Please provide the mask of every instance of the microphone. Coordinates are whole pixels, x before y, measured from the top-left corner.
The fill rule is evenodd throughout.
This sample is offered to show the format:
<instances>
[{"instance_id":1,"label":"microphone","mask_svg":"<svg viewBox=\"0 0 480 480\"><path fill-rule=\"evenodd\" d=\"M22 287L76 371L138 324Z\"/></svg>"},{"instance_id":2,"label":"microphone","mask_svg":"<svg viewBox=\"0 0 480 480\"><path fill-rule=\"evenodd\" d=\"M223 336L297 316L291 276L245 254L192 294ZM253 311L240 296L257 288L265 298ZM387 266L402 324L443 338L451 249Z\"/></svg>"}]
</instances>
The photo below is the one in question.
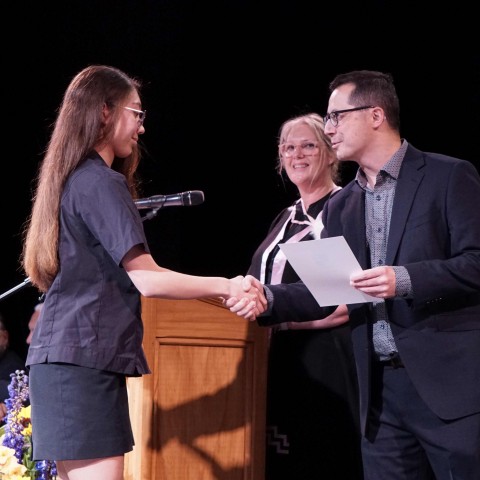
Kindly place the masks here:
<instances>
[{"instance_id":1,"label":"microphone","mask_svg":"<svg viewBox=\"0 0 480 480\"><path fill-rule=\"evenodd\" d=\"M155 209L167 206L190 206L202 204L204 201L204 192L197 190L192 191L188 191L180 193L167 195L157 195L145 198L134 200L137 209Z\"/></svg>"}]
</instances>

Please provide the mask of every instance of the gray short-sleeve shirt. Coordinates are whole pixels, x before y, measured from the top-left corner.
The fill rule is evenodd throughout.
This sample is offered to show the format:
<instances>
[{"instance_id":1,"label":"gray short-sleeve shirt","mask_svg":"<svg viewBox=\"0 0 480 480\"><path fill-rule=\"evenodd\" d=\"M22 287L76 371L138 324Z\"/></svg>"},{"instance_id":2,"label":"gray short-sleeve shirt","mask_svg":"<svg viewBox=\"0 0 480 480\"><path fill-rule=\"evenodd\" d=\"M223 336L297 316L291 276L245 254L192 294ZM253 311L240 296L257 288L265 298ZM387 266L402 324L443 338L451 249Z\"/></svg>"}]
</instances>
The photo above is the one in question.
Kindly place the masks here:
<instances>
[{"instance_id":1,"label":"gray short-sleeve shirt","mask_svg":"<svg viewBox=\"0 0 480 480\"><path fill-rule=\"evenodd\" d=\"M134 246L140 244L149 252L140 215L128 190L124 176L109 167L94 151L71 175L67 181L61 198L59 251L60 269L51 287L47 293L41 315L35 328L27 359L27 365L48 362L63 362L132 375L150 373L142 347L143 335L140 294L121 265L122 258Z\"/></svg>"}]
</instances>

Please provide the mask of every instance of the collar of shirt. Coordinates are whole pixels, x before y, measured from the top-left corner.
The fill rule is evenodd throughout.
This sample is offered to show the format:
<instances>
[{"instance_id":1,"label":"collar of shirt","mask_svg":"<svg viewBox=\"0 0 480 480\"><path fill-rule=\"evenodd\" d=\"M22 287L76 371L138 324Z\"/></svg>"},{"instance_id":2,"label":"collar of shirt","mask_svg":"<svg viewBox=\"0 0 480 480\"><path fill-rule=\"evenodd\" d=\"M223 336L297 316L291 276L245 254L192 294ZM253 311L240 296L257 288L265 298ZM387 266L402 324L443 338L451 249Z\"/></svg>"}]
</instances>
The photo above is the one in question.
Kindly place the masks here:
<instances>
[{"instance_id":1,"label":"collar of shirt","mask_svg":"<svg viewBox=\"0 0 480 480\"><path fill-rule=\"evenodd\" d=\"M402 139L402 143L400 147L393 155L389 160L381 169L378 175L386 173L391 177L396 180L398 177L400 170L406 151L408 147L408 142L404 139ZM359 168L356 175L355 180L359 186L363 189L365 189L367 185L367 179L365 174L361 168Z\"/></svg>"}]
</instances>

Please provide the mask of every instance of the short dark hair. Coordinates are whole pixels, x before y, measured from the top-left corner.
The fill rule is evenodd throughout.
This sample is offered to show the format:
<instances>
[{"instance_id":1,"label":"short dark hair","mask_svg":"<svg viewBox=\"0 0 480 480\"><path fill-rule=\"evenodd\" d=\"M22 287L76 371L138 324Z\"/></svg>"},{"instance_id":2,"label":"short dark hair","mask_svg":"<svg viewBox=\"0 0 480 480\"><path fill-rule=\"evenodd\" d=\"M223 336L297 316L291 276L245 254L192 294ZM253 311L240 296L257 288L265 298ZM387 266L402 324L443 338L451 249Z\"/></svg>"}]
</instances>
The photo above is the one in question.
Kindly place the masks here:
<instances>
[{"instance_id":1,"label":"short dark hair","mask_svg":"<svg viewBox=\"0 0 480 480\"><path fill-rule=\"evenodd\" d=\"M349 98L349 102L355 106L369 105L378 106L384 110L387 121L392 128L398 131L400 130L400 112L399 101L394 83L393 76L389 73L385 73L377 71L363 70L358 70L337 75L329 84L329 89L330 93L337 88L343 85L351 83L354 87Z\"/></svg>"}]
</instances>

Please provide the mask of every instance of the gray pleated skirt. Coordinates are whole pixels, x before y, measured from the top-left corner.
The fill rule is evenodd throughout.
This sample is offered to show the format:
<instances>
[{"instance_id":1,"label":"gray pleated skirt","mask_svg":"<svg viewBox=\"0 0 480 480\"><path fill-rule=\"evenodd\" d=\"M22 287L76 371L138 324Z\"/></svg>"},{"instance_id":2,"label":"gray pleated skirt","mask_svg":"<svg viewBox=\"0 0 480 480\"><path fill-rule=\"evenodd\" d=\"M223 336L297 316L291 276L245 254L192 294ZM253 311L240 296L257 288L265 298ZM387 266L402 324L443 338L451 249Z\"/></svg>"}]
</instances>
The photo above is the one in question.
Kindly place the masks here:
<instances>
[{"instance_id":1,"label":"gray pleated skirt","mask_svg":"<svg viewBox=\"0 0 480 480\"><path fill-rule=\"evenodd\" d=\"M67 364L52 363L31 365L29 372L29 387L31 408L33 460L76 460L101 458L121 455L133 449L134 442L129 415L125 375Z\"/></svg>"}]
</instances>

